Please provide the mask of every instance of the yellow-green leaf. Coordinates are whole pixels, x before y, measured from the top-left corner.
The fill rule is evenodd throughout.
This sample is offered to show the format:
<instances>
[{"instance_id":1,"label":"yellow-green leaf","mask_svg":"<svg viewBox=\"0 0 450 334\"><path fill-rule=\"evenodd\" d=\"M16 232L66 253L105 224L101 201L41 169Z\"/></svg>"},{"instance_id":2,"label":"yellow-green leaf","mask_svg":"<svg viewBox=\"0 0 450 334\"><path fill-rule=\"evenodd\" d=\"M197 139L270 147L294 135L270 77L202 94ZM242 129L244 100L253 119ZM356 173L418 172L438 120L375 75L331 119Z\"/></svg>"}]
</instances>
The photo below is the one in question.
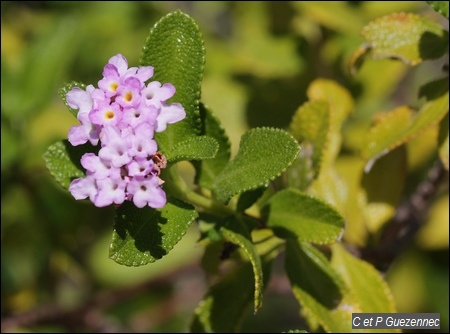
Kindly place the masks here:
<instances>
[{"instance_id":1,"label":"yellow-green leaf","mask_svg":"<svg viewBox=\"0 0 450 334\"><path fill-rule=\"evenodd\" d=\"M311 145L312 153L312 158L314 177L317 177L319 173L324 153L328 146L330 137L329 136L331 125L331 115L330 106L328 102L324 100L314 100L304 104L297 110L292 119L290 126L290 131L301 145L305 143Z\"/></svg>"},{"instance_id":2,"label":"yellow-green leaf","mask_svg":"<svg viewBox=\"0 0 450 334\"><path fill-rule=\"evenodd\" d=\"M408 107L404 106L399 107L392 111L382 116L379 120L370 130L367 137L365 147L363 151L363 157L367 159L368 163L365 170L370 170L371 166L376 159L413 138L417 137L423 131L429 127L438 123L447 114L449 105L448 98L448 90L447 92L425 103L417 114L414 114L412 110Z\"/></svg>"},{"instance_id":3,"label":"yellow-green leaf","mask_svg":"<svg viewBox=\"0 0 450 334\"><path fill-rule=\"evenodd\" d=\"M382 276L371 264L355 257L345 250L341 244L336 243L332 245L332 255L331 264L335 271L338 272L349 288L349 294L351 295L354 305L358 305L359 312L366 313L395 313L396 311L394 300L388 285Z\"/></svg>"},{"instance_id":4,"label":"yellow-green leaf","mask_svg":"<svg viewBox=\"0 0 450 334\"><path fill-rule=\"evenodd\" d=\"M382 115L377 115L374 124L370 129L366 140L366 144L362 155L368 160L373 159L372 163L374 163L376 159L387 153L391 149L398 146L403 143L401 139L405 139L399 134L405 133L407 129L411 127L413 122L413 110L406 106L402 106ZM370 164L367 168L368 170L372 167Z\"/></svg>"},{"instance_id":5,"label":"yellow-green leaf","mask_svg":"<svg viewBox=\"0 0 450 334\"><path fill-rule=\"evenodd\" d=\"M440 24L434 22L412 13L394 13L374 20L362 29L362 34L371 49L374 59L391 58L396 58L400 59L407 64L413 66L418 64L424 60L438 58L444 55L448 48L448 32L443 29Z\"/></svg>"},{"instance_id":6,"label":"yellow-green leaf","mask_svg":"<svg viewBox=\"0 0 450 334\"><path fill-rule=\"evenodd\" d=\"M353 110L354 106L354 101L348 90L332 80L320 78L313 81L309 86L307 90L307 95L310 100L326 100L329 104L332 116L332 125L339 129L342 123L350 114Z\"/></svg>"},{"instance_id":7,"label":"yellow-green leaf","mask_svg":"<svg viewBox=\"0 0 450 334\"><path fill-rule=\"evenodd\" d=\"M307 92L308 97L310 101L319 100L324 100L329 103L330 113L330 127L328 135L327 144L324 148L322 163L322 169L332 164L339 152L341 147L342 138L341 131L341 127L344 121L350 114L353 110L354 106L354 101L348 90L332 80L326 79L315 79L309 86Z\"/></svg>"}]
</instances>

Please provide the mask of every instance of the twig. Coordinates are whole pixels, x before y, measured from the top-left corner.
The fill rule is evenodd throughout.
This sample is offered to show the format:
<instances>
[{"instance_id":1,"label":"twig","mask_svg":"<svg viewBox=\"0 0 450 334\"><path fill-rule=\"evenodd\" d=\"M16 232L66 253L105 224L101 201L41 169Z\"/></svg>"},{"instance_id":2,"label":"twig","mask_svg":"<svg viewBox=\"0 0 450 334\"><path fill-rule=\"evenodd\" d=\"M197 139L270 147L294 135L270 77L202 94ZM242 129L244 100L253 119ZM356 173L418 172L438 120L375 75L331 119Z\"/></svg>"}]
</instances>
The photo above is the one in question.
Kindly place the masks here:
<instances>
[{"instance_id":1,"label":"twig","mask_svg":"<svg viewBox=\"0 0 450 334\"><path fill-rule=\"evenodd\" d=\"M444 168L441 162L437 161L430 170L425 181L422 182L408 200L401 204L397 210L396 214L393 218L386 226L377 245L372 248L366 248L361 250L361 257L372 264L380 270L384 272L387 270L395 259L411 241L425 219L429 208L433 200L439 191L444 179L448 177L448 173Z\"/></svg>"}]
</instances>

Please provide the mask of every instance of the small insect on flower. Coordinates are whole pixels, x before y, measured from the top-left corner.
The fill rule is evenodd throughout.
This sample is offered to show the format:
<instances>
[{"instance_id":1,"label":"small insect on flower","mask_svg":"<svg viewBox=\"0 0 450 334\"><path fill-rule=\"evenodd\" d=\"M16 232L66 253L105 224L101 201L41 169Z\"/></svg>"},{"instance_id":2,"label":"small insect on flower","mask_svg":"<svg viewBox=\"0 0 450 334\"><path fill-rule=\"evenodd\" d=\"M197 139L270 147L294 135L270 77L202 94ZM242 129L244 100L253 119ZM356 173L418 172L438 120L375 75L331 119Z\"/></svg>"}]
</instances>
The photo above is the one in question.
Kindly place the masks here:
<instances>
[{"instance_id":1,"label":"small insect on flower","mask_svg":"<svg viewBox=\"0 0 450 334\"><path fill-rule=\"evenodd\" d=\"M152 157L152 160L155 164L155 171L157 171L157 174L159 177L161 169L166 168L167 164L167 160L165 156L160 152L156 152Z\"/></svg>"}]
</instances>

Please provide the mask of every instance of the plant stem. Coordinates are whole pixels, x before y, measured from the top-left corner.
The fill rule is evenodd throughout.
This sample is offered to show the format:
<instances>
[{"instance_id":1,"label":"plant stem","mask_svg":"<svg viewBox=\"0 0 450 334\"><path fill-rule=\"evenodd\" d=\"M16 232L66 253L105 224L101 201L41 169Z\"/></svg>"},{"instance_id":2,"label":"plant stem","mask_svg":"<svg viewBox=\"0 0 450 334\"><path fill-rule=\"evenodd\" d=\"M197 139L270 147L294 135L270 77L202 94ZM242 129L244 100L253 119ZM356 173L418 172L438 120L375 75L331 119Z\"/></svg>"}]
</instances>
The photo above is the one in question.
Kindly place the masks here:
<instances>
[{"instance_id":1,"label":"plant stem","mask_svg":"<svg viewBox=\"0 0 450 334\"><path fill-rule=\"evenodd\" d=\"M171 194L180 199L211 213L228 215L230 214L234 214L234 211L230 208L212 198L209 198L197 193L189 188L185 181L181 177L176 166L171 166L167 172L166 179L165 188L171 192Z\"/></svg>"}]
</instances>

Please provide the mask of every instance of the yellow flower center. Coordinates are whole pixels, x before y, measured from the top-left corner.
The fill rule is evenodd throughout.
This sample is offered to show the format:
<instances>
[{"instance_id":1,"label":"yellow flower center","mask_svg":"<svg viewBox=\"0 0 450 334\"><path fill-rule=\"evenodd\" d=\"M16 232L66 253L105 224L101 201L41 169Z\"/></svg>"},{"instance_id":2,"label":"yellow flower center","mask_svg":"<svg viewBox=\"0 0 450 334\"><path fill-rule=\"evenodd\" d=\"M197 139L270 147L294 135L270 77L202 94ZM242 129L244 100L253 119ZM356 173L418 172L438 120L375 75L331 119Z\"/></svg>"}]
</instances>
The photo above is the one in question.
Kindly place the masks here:
<instances>
[{"instance_id":1,"label":"yellow flower center","mask_svg":"<svg viewBox=\"0 0 450 334\"><path fill-rule=\"evenodd\" d=\"M124 99L126 102L130 102L132 100L133 94L131 92L127 92L124 97Z\"/></svg>"},{"instance_id":2,"label":"yellow flower center","mask_svg":"<svg viewBox=\"0 0 450 334\"><path fill-rule=\"evenodd\" d=\"M107 111L105 114L105 118L109 120L114 118L115 117L115 113L112 111Z\"/></svg>"},{"instance_id":3,"label":"yellow flower center","mask_svg":"<svg viewBox=\"0 0 450 334\"><path fill-rule=\"evenodd\" d=\"M118 84L117 82L113 82L112 84L111 82L110 88L112 92L115 92L117 90Z\"/></svg>"}]
</instances>

